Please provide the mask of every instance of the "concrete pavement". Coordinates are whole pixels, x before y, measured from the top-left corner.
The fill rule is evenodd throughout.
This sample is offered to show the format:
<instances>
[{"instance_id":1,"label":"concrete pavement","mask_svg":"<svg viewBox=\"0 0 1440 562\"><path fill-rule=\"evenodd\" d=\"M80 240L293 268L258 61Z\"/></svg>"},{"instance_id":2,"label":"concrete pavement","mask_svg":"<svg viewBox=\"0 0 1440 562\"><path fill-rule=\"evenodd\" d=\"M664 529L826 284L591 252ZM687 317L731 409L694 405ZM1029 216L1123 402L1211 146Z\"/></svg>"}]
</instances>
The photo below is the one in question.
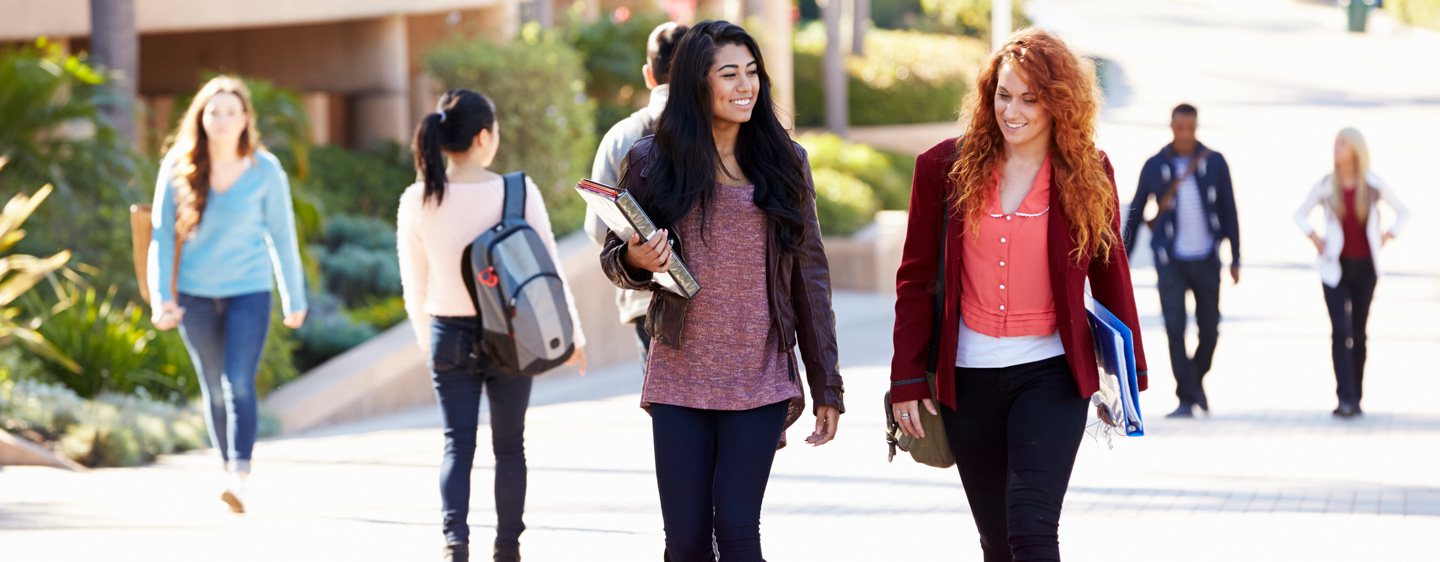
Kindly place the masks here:
<instances>
[{"instance_id":1,"label":"concrete pavement","mask_svg":"<svg viewBox=\"0 0 1440 562\"><path fill-rule=\"evenodd\" d=\"M1143 160L1168 140L1168 108L1184 100L1201 107L1200 139L1227 154L1236 175L1246 261L1241 284L1222 288L1225 318L1214 370L1206 382L1215 414L1195 420L1163 420L1174 401L1153 273L1137 254L1136 286L1153 385L1142 397L1149 436L1083 444L1065 507L1060 539L1067 560L1186 560L1429 561L1440 559L1440 370L1433 359L1440 346L1440 227L1431 217L1440 204L1440 178L1432 162L1440 123L1440 73L1422 71L1415 61L1440 60L1440 42L1385 33L1346 36L1338 9L1270 0L1185 2L1051 0L1031 8L1038 22L1061 30L1078 48L1110 60L1124 88L1112 94L1100 140L1116 161L1125 200ZM215 499L222 481L213 451L171 456L149 467L73 473L30 467L0 469L0 560L425 560L438 558L440 542L437 479L442 440L435 408L430 408L326 431L262 442L257 448L250 514L234 518ZM791 429L791 447L778 454L761 527L771 561L980 560L977 538L956 473L884 458L880 396L887 385L893 300L876 294L836 294L848 407L837 442L815 449L799 446L810 418ZM524 551L527 560L656 560L663 536L653 476L648 417L637 407L638 368L628 364L584 377L542 377L537 383L526 436L531 470ZM1288 218L1310 184L1325 171L1332 134L1343 124L1355 124L1369 135L1377 171L1391 182L1416 214L1411 227L1384 252L1394 274L1381 280L1372 315L1364 418L1341 423L1330 416L1334 401L1326 315L1307 245ZM494 523L490 464L483 453L476 464L472 524L477 545L487 541Z\"/></svg>"}]
</instances>

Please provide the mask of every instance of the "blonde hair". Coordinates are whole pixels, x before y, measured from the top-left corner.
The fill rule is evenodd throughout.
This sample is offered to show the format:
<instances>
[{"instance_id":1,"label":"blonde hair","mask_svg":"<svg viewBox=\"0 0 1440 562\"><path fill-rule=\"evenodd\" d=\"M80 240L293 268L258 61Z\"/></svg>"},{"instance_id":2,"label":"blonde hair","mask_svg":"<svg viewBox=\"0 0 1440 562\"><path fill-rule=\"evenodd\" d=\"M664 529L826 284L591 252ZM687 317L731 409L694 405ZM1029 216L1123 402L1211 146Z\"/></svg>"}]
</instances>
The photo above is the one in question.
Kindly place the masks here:
<instances>
[{"instance_id":1,"label":"blonde hair","mask_svg":"<svg viewBox=\"0 0 1440 562\"><path fill-rule=\"evenodd\" d=\"M1076 54L1061 38L1035 27L1016 31L1002 48L992 54L981 70L975 86L966 95L961 114L968 126L957 147L959 155L948 176L957 185L949 201L957 215L968 221L970 234L978 234L978 225L995 170L1005 162L1004 138L995 111L995 96L1001 68L1008 63L1038 93L1039 102L1053 118L1051 153L1053 180L1060 206L1069 223L1074 249L1071 256L1077 263L1087 254L1107 263L1112 246L1120 243L1113 229L1117 217L1116 195L1095 142L1097 121L1102 100L1092 61Z\"/></svg>"},{"instance_id":2,"label":"blonde hair","mask_svg":"<svg viewBox=\"0 0 1440 562\"><path fill-rule=\"evenodd\" d=\"M1337 136L1341 140L1351 149L1355 162L1355 170L1357 181L1355 200L1355 206L1356 216L1362 221L1366 220L1368 216L1370 201L1368 186L1366 178L1370 167L1370 159L1368 146L1363 136L1357 128L1348 127L1341 130ZM1344 190L1338 162L1336 162L1334 170L1330 177L1335 214L1343 220L1346 210L1344 203Z\"/></svg>"},{"instance_id":3,"label":"blonde hair","mask_svg":"<svg viewBox=\"0 0 1440 562\"><path fill-rule=\"evenodd\" d=\"M260 146L259 131L249 89L240 78L229 76L217 76L209 81L194 97L171 139L169 149L179 155L174 165L171 179L176 195L176 217L175 228L178 235L184 239L191 239L197 231L208 201L211 165L208 138L202 122L204 108L216 95L229 93L238 97L247 116L247 127L241 134L237 148L240 156L249 158Z\"/></svg>"}]
</instances>

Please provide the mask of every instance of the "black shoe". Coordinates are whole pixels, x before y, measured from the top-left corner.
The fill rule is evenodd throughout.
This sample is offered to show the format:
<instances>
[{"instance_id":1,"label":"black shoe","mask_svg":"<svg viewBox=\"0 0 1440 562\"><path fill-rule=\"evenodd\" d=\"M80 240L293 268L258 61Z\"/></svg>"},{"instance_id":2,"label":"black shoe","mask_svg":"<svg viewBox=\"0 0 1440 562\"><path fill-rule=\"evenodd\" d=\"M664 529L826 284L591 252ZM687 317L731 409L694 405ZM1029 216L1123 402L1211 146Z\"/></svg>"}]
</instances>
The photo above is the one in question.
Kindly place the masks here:
<instances>
[{"instance_id":1,"label":"black shoe","mask_svg":"<svg viewBox=\"0 0 1440 562\"><path fill-rule=\"evenodd\" d=\"M1167 418L1194 418L1193 405L1186 403L1181 403L1176 410L1165 416Z\"/></svg>"},{"instance_id":2,"label":"black shoe","mask_svg":"<svg viewBox=\"0 0 1440 562\"><path fill-rule=\"evenodd\" d=\"M450 543L445 546L443 562L469 562L469 555L468 544L464 543Z\"/></svg>"},{"instance_id":3,"label":"black shoe","mask_svg":"<svg viewBox=\"0 0 1440 562\"><path fill-rule=\"evenodd\" d=\"M1332 413L1334 416L1346 419L1357 417L1362 413L1358 407L1352 404L1342 403Z\"/></svg>"},{"instance_id":4,"label":"black shoe","mask_svg":"<svg viewBox=\"0 0 1440 562\"><path fill-rule=\"evenodd\" d=\"M493 560L496 562L520 562L521 559L519 551L519 543L502 543L497 541L494 546L494 551Z\"/></svg>"}]
</instances>

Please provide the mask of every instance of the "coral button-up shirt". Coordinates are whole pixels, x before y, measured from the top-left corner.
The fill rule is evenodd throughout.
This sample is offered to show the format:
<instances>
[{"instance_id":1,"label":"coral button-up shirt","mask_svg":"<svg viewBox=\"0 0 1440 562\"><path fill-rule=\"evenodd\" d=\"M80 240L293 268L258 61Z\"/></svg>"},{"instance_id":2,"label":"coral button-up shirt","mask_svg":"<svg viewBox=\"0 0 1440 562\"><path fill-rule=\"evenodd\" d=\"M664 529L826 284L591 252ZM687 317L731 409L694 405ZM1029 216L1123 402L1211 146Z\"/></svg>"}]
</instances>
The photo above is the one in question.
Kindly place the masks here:
<instances>
[{"instance_id":1,"label":"coral button-up shirt","mask_svg":"<svg viewBox=\"0 0 1440 562\"><path fill-rule=\"evenodd\" d=\"M963 263L962 273L961 313L965 326L978 333L993 337L1049 336L1057 332L1057 323L1048 258L1047 214L1050 200L1051 163L1047 156L1030 189L1015 213L1005 214L1001 206L998 169L978 229L978 236L965 232L961 248Z\"/></svg>"}]
</instances>

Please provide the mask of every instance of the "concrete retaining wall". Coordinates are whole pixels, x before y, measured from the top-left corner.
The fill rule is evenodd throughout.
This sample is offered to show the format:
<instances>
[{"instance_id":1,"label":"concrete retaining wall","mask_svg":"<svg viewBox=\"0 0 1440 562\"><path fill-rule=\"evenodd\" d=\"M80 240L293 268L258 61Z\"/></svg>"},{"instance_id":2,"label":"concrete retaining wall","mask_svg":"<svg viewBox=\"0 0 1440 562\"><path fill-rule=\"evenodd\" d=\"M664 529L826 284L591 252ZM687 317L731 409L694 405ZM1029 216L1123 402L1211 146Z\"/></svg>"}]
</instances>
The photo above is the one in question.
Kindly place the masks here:
<instances>
[{"instance_id":1,"label":"concrete retaining wall","mask_svg":"<svg viewBox=\"0 0 1440 562\"><path fill-rule=\"evenodd\" d=\"M285 433L295 433L345 422L355 421L435 403L424 351L419 348L409 325L404 323L321 365L268 396L264 406L280 418ZM558 248L588 342L586 349L589 368L597 369L635 359L634 328L620 323L614 301L615 289L599 269L598 248L580 232L558 241ZM834 290L893 292L895 273L903 246L906 213L889 211L878 214L876 222L852 237L825 239ZM573 367L563 367L545 376L562 376L576 372Z\"/></svg>"}]
</instances>

